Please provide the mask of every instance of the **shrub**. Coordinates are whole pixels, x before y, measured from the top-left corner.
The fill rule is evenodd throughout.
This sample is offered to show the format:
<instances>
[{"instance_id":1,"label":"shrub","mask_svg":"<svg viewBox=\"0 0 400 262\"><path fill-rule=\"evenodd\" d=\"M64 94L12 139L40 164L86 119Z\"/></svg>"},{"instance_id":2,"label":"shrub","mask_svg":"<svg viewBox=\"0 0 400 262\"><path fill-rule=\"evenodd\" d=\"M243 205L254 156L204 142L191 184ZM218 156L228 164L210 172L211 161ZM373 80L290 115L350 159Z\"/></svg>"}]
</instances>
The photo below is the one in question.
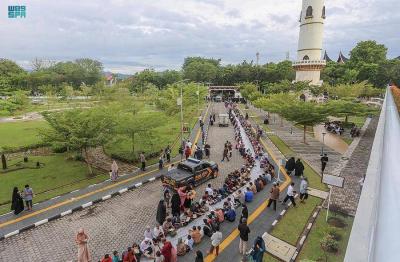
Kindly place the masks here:
<instances>
[{"instance_id":1,"label":"shrub","mask_svg":"<svg viewBox=\"0 0 400 262\"><path fill-rule=\"evenodd\" d=\"M67 147L62 145L56 144L57 143L53 144L51 148L54 153L63 153L67 151Z\"/></svg>"},{"instance_id":2,"label":"shrub","mask_svg":"<svg viewBox=\"0 0 400 262\"><path fill-rule=\"evenodd\" d=\"M328 234L320 241L321 247L324 251L334 253L338 251L338 241L335 240L332 235Z\"/></svg>"},{"instance_id":3,"label":"shrub","mask_svg":"<svg viewBox=\"0 0 400 262\"><path fill-rule=\"evenodd\" d=\"M330 229L328 232L328 234L332 236L334 240L339 241L341 240L342 236L334 229Z\"/></svg>"}]
</instances>

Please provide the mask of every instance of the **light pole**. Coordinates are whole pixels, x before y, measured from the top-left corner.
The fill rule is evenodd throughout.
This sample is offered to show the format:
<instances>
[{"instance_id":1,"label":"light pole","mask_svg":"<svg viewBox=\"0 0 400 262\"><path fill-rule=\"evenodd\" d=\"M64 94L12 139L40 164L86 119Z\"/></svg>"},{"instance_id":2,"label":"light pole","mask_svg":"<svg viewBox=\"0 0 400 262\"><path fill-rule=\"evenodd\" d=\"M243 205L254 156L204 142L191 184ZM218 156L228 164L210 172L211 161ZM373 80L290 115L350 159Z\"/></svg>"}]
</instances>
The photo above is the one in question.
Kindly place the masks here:
<instances>
[{"instance_id":1,"label":"light pole","mask_svg":"<svg viewBox=\"0 0 400 262\"><path fill-rule=\"evenodd\" d=\"M180 105L180 111L181 129L181 144L182 150L184 150L183 145L183 132L184 134L183 127L183 88L181 84L180 86L180 98L177 99L177 104ZM183 79L185 80L181 80L174 83L172 84L178 84L184 82L189 81L189 79ZM182 153L181 155L181 161L182 159Z\"/></svg>"},{"instance_id":2,"label":"light pole","mask_svg":"<svg viewBox=\"0 0 400 262\"><path fill-rule=\"evenodd\" d=\"M324 138L326 134L325 132L322 132L322 139L323 137L322 141L323 139L322 143L323 142L321 150L321 156L325 155L324 154Z\"/></svg>"},{"instance_id":3,"label":"light pole","mask_svg":"<svg viewBox=\"0 0 400 262\"><path fill-rule=\"evenodd\" d=\"M197 110L199 114L199 91L200 93L199 89L199 85L197 85L197 92L196 93L198 97L197 102Z\"/></svg>"}]
</instances>

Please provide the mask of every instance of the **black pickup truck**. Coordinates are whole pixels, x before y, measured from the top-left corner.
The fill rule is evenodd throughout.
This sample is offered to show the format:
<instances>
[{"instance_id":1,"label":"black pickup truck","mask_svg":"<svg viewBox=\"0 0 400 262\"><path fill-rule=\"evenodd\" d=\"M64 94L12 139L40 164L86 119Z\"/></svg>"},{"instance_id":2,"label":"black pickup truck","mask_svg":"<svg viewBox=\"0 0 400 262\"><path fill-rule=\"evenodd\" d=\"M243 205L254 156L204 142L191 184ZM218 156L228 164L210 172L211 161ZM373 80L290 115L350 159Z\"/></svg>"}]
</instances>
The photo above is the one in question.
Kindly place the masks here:
<instances>
[{"instance_id":1,"label":"black pickup truck","mask_svg":"<svg viewBox=\"0 0 400 262\"><path fill-rule=\"evenodd\" d=\"M161 178L163 185L168 187L173 188L190 185L197 186L212 178L218 177L218 165L214 162L210 161L200 160L190 158L178 164L177 167L171 170L165 175L164 174Z\"/></svg>"}]
</instances>

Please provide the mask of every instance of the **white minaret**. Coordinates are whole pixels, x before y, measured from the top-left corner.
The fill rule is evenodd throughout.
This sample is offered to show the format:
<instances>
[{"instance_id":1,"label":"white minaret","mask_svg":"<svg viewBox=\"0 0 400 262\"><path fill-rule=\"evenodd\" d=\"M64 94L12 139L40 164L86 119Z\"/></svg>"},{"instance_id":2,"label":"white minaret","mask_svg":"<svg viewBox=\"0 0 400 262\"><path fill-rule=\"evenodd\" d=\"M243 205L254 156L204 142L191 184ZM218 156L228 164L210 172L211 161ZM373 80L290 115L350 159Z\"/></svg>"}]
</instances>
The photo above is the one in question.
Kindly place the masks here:
<instances>
[{"instance_id":1,"label":"white minaret","mask_svg":"<svg viewBox=\"0 0 400 262\"><path fill-rule=\"evenodd\" d=\"M299 20L300 26L297 61L293 63L293 66L296 71L296 81L311 81L311 85L321 85L320 74L321 69L326 65L326 61L321 59L323 35L323 31L325 16L325 11L324 0L302 0L302 9Z\"/></svg>"}]
</instances>

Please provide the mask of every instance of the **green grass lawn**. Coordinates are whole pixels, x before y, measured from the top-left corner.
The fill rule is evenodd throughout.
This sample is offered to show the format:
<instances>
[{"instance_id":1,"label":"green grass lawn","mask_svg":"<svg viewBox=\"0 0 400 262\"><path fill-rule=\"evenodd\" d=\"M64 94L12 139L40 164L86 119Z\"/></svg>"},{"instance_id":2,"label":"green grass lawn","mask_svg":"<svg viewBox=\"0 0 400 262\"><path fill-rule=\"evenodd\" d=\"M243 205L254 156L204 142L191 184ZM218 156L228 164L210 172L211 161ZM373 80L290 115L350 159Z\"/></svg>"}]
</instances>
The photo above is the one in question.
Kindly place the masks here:
<instances>
[{"instance_id":1,"label":"green grass lawn","mask_svg":"<svg viewBox=\"0 0 400 262\"><path fill-rule=\"evenodd\" d=\"M263 260L263 262L279 262L282 261L274 257L268 253L264 253Z\"/></svg>"},{"instance_id":2,"label":"green grass lawn","mask_svg":"<svg viewBox=\"0 0 400 262\"><path fill-rule=\"evenodd\" d=\"M43 168L35 169L25 169L13 171L5 173L0 173L0 203L3 204L11 200L11 196L13 187L16 186L21 190L25 184L29 184L33 189L36 195L34 202L38 202L68 192L78 189L97 182L103 181L108 178L108 174L97 173L101 175L94 177L89 175L87 167L84 163L72 160L66 160L66 154L56 154L58 155L36 157L36 156L29 157L29 165L32 166L38 161L45 164ZM10 204L0 206L0 213L9 212ZM8 162L10 169L18 160L15 159ZM65 185L69 185L49 192L41 193L41 192L60 187ZM83 181L77 182L77 181L84 179Z\"/></svg>"},{"instance_id":3,"label":"green grass lawn","mask_svg":"<svg viewBox=\"0 0 400 262\"><path fill-rule=\"evenodd\" d=\"M46 128L48 126L47 122L43 121L24 121L22 122L16 122L0 123L0 147L17 148L19 147L32 145L40 143L42 141L38 135L38 130L42 128Z\"/></svg>"},{"instance_id":4,"label":"green grass lawn","mask_svg":"<svg viewBox=\"0 0 400 262\"><path fill-rule=\"evenodd\" d=\"M109 155L115 155L131 161L138 159L139 152L157 152L164 148L168 145L172 146L175 141L176 143L172 150L171 156L173 157L178 154L179 142L178 136L180 135L180 120L179 116L168 117L168 121L161 123L159 127L155 128L151 138L152 144L145 142L148 141L148 137L138 135L135 139L135 154L132 154L132 143L131 139L124 136L118 136L115 142L113 141L105 146L105 152ZM192 112L190 118L187 118L185 122L187 122L191 129L198 119L197 112ZM152 159L147 159L148 166L157 162L158 162L158 158L154 158ZM187 136L190 134L186 133L184 134Z\"/></svg>"},{"instance_id":5,"label":"green grass lawn","mask_svg":"<svg viewBox=\"0 0 400 262\"><path fill-rule=\"evenodd\" d=\"M316 222L313 226L309 235L306 240L304 245L299 255L299 260L304 259L308 259L318 261L325 261L325 256L324 252L320 249L320 241L330 230L334 230L341 235L341 240L339 240L339 251L335 254L327 253L328 257L327 261L334 262L340 262L344 260L345 253L351 231L352 224L354 219L353 217L346 217L344 218L338 215L337 216L343 219L347 225L345 228L336 228L332 226L325 222L326 210L322 210L318 216ZM332 213L329 214L332 215Z\"/></svg>"},{"instance_id":6,"label":"green grass lawn","mask_svg":"<svg viewBox=\"0 0 400 262\"><path fill-rule=\"evenodd\" d=\"M283 217L273 229L271 233L274 236L291 244L295 246L298 238L302 232L311 214L315 207L321 203L321 199L314 197L310 196L304 203L300 203L298 199L296 199L297 206L296 208L290 207L287 212Z\"/></svg>"}]
</instances>

